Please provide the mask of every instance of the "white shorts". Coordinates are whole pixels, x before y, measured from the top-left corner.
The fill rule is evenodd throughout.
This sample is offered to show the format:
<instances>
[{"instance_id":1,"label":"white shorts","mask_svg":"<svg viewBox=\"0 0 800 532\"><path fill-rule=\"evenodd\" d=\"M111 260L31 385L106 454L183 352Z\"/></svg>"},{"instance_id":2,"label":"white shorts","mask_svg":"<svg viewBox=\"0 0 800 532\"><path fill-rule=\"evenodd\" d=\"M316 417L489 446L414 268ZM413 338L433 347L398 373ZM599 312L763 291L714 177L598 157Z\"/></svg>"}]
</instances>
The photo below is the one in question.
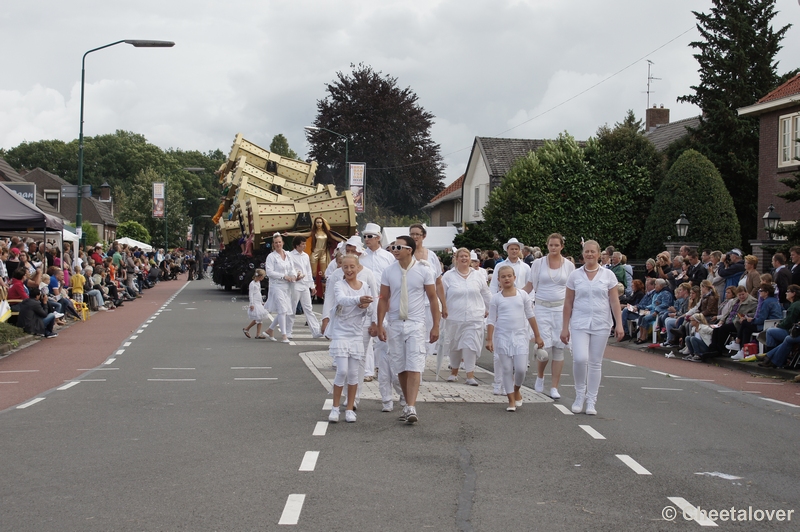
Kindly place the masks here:
<instances>
[{"instance_id":1,"label":"white shorts","mask_svg":"<svg viewBox=\"0 0 800 532\"><path fill-rule=\"evenodd\" d=\"M360 338L355 340L343 339L332 340L329 346L329 353L332 358L342 357L346 357L358 360L363 359L365 354L364 349L364 345Z\"/></svg>"},{"instance_id":2,"label":"white shorts","mask_svg":"<svg viewBox=\"0 0 800 532\"><path fill-rule=\"evenodd\" d=\"M566 345L561 342L560 337L562 331L563 319L563 306L553 307L546 307L542 305L534 305L535 316L540 335L544 342L544 347L564 348Z\"/></svg>"},{"instance_id":3,"label":"white shorts","mask_svg":"<svg viewBox=\"0 0 800 532\"><path fill-rule=\"evenodd\" d=\"M423 373L425 366L427 343L425 323L408 320L404 321L398 320L390 323L386 329L388 349L388 355L392 369L397 373L408 371Z\"/></svg>"}]
</instances>

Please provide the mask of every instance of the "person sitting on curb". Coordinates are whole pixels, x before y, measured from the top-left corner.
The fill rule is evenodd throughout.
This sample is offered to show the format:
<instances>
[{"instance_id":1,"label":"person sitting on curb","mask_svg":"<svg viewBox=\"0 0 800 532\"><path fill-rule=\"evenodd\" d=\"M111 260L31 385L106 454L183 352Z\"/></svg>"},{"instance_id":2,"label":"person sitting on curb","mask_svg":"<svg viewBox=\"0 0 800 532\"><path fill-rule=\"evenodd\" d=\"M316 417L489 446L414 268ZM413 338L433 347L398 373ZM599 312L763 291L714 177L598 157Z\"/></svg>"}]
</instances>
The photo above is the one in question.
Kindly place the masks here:
<instances>
[{"instance_id":1,"label":"person sitting on curb","mask_svg":"<svg viewBox=\"0 0 800 532\"><path fill-rule=\"evenodd\" d=\"M55 314L47 312L47 295L42 293L38 287L31 287L29 290L29 297L19 304L19 313L16 325L29 334L51 338L58 336L53 330L55 322Z\"/></svg>"}]
</instances>

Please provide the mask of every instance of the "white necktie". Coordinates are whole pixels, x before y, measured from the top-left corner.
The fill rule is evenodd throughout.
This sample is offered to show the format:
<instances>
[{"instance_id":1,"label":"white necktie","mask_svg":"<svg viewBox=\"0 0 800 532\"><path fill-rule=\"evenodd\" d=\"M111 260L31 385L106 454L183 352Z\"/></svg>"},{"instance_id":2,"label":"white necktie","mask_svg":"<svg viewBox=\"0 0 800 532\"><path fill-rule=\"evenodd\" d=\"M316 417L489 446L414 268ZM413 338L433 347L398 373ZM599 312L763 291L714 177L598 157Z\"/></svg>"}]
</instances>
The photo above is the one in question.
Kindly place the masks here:
<instances>
[{"instance_id":1,"label":"white necktie","mask_svg":"<svg viewBox=\"0 0 800 532\"><path fill-rule=\"evenodd\" d=\"M400 302L399 309L399 320L408 320L408 300L407 277L407 273L415 263L412 258L412 261L407 270L400 267L402 273L401 282Z\"/></svg>"}]
</instances>

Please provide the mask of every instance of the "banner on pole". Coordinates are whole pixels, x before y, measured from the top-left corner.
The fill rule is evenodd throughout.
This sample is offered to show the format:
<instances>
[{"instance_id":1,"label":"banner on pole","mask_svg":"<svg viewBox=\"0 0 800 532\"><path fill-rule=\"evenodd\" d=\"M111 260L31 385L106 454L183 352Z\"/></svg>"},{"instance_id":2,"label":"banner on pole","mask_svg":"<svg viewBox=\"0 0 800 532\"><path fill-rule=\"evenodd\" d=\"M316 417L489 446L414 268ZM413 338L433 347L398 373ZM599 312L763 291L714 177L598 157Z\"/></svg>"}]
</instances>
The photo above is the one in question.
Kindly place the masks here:
<instances>
[{"instance_id":1,"label":"banner on pole","mask_svg":"<svg viewBox=\"0 0 800 532\"><path fill-rule=\"evenodd\" d=\"M354 200L355 210L356 213L364 213L365 193L365 171L366 167L365 163L349 163L349 186Z\"/></svg>"},{"instance_id":2,"label":"banner on pole","mask_svg":"<svg viewBox=\"0 0 800 532\"><path fill-rule=\"evenodd\" d=\"M161 182L153 182L153 209L152 218L165 218L165 183Z\"/></svg>"}]
</instances>

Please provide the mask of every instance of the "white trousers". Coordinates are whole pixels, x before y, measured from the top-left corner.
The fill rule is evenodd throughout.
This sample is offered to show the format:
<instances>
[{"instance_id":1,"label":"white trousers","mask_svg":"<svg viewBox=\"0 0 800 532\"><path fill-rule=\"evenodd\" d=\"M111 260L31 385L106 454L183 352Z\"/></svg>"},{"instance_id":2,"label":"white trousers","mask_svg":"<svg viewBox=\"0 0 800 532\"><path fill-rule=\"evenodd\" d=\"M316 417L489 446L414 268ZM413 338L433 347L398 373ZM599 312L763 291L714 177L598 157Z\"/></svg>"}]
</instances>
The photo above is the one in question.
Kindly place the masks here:
<instances>
[{"instance_id":1,"label":"white trousers","mask_svg":"<svg viewBox=\"0 0 800 532\"><path fill-rule=\"evenodd\" d=\"M388 355L388 344L375 337L371 339L371 345L374 356L374 364L378 369L378 383L381 396L383 402L393 402L393 389L397 392L398 396L402 397L402 391L397 373L392 369Z\"/></svg>"},{"instance_id":2,"label":"white trousers","mask_svg":"<svg viewBox=\"0 0 800 532\"><path fill-rule=\"evenodd\" d=\"M604 352L608 339L608 330L599 331L577 330L571 332L571 344L573 356L573 372L576 394L577 398L584 397L591 403L596 403L601 380L602 363Z\"/></svg>"},{"instance_id":3,"label":"white trousers","mask_svg":"<svg viewBox=\"0 0 800 532\"><path fill-rule=\"evenodd\" d=\"M503 386L507 394L514 392L514 385L521 387L524 382L527 370L528 358L527 354L523 353L511 356L503 354L498 356L499 364L502 368L502 378Z\"/></svg>"},{"instance_id":4,"label":"white trousers","mask_svg":"<svg viewBox=\"0 0 800 532\"><path fill-rule=\"evenodd\" d=\"M301 290L291 289L291 302L292 310L287 317L287 336L291 337L293 333L293 327L296 316L295 314L298 303L300 303L311 331L316 337L320 332L320 325L313 311L309 289Z\"/></svg>"}]
</instances>

